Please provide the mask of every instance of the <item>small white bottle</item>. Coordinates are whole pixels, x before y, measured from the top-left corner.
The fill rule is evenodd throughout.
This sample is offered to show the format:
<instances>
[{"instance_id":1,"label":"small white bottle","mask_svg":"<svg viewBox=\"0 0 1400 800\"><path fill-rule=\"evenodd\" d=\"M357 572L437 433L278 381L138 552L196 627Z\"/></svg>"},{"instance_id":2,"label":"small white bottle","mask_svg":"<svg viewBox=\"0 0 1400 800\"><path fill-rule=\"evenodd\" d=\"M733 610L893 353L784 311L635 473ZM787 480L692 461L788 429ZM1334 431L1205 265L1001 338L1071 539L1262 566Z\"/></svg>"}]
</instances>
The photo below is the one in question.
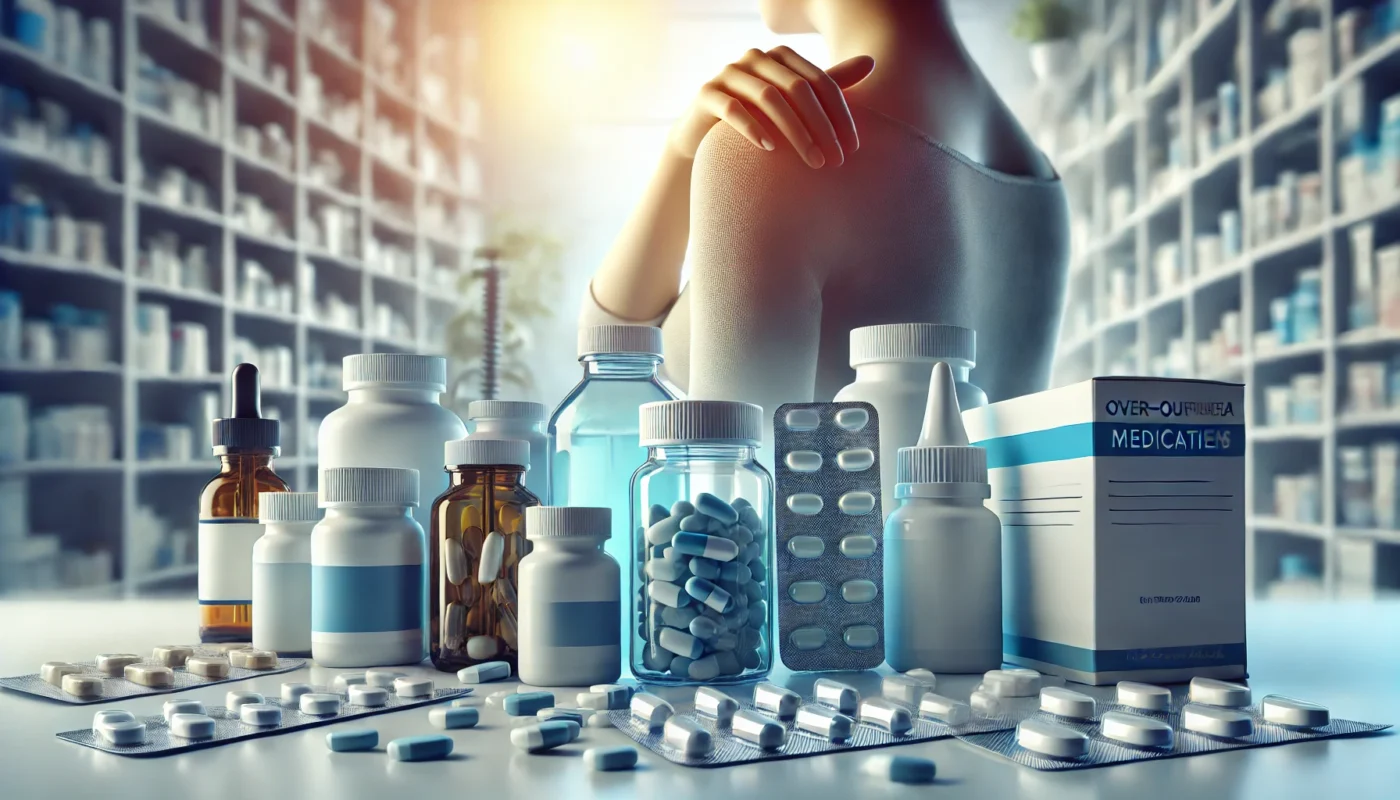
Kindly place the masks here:
<instances>
[{"instance_id":1,"label":"small white bottle","mask_svg":"<svg viewBox=\"0 0 1400 800\"><path fill-rule=\"evenodd\" d=\"M411 514L420 501L417 470L370 467L347 467L322 470L318 498L327 515L314 528L311 540L312 586L312 656L320 666L343 668L419 663L423 658L424 620L422 600L424 589L422 550L423 531Z\"/></svg>"},{"instance_id":2,"label":"small white bottle","mask_svg":"<svg viewBox=\"0 0 1400 800\"><path fill-rule=\"evenodd\" d=\"M619 564L603 550L603 543L611 534L611 510L607 508L539 506L525 509L525 530L533 548L519 563L519 643L518 672L522 683L547 686L582 686L613 682L620 676L621 650L619 623L621 590Z\"/></svg>"},{"instance_id":3,"label":"small white bottle","mask_svg":"<svg viewBox=\"0 0 1400 800\"><path fill-rule=\"evenodd\" d=\"M970 382L969 375L976 362L976 333L971 329L950 325L922 323L871 325L854 329L850 333L849 362L856 372L855 380L840 390L833 399L837 402L862 401L872 404L878 414L881 453L886 455L881 462L882 508L887 519L897 505L895 494L896 475L895 454L898 449L912 445L918 437L928 395L931 374L935 363L944 362L953 370L959 407L965 409L985 406L988 399L982 390Z\"/></svg>"},{"instance_id":4,"label":"small white bottle","mask_svg":"<svg viewBox=\"0 0 1400 800\"><path fill-rule=\"evenodd\" d=\"M526 441L530 446L530 468L526 474L524 483L527 489L539 498L542 504L550 503L550 471L548 467L549 443L543 428L546 412L545 406L539 403L525 401L477 400L468 405L468 438L483 439L510 439Z\"/></svg>"},{"instance_id":5,"label":"small white bottle","mask_svg":"<svg viewBox=\"0 0 1400 800\"><path fill-rule=\"evenodd\" d=\"M959 410L953 371L941 361L933 370L922 432L916 446L898 449L897 509L886 520L884 532L884 581L886 660L898 672L920 667L934 672L975 673L999 668L1002 658L1001 524L997 516L983 504L990 495L985 449L969 445Z\"/></svg>"},{"instance_id":6,"label":"small white bottle","mask_svg":"<svg viewBox=\"0 0 1400 800\"><path fill-rule=\"evenodd\" d=\"M313 529L322 516L316 492L259 494L259 520L265 531L253 547L252 586L253 605L252 622L252 644L257 649L274 651L284 656L311 656L311 538Z\"/></svg>"}]
</instances>

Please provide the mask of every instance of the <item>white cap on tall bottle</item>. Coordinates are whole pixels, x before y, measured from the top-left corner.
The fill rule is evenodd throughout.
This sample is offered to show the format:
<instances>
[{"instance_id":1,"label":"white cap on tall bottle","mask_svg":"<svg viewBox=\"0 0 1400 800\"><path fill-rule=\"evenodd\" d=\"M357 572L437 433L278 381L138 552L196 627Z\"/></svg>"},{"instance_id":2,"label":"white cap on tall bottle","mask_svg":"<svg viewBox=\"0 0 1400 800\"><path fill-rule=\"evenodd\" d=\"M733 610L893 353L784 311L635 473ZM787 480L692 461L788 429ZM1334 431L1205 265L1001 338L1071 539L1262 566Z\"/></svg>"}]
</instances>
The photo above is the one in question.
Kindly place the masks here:
<instances>
[{"instance_id":1,"label":"white cap on tall bottle","mask_svg":"<svg viewBox=\"0 0 1400 800\"><path fill-rule=\"evenodd\" d=\"M662 333L660 328L640 325L610 324L579 329L577 355L581 358L588 355L616 353L628 353L658 356L662 355Z\"/></svg>"},{"instance_id":2,"label":"white cap on tall bottle","mask_svg":"<svg viewBox=\"0 0 1400 800\"><path fill-rule=\"evenodd\" d=\"M472 420L487 419L523 419L535 422L543 421L547 413L543 404L526 401L494 400L477 400L469 403L467 417Z\"/></svg>"},{"instance_id":3,"label":"white cap on tall bottle","mask_svg":"<svg viewBox=\"0 0 1400 800\"><path fill-rule=\"evenodd\" d=\"M865 364L884 361L918 362L947 361L969 369L976 365L976 333L972 329L950 325L926 323L903 323L868 326L852 329L849 342L849 364L854 368Z\"/></svg>"},{"instance_id":4,"label":"white cap on tall bottle","mask_svg":"<svg viewBox=\"0 0 1400 800\"><path fill-rule=\"evenodd\" d=\"M528 470L530 466L530 446L527 441L515 439L488 439L469 437L467 438L447 441L444 446L444 462L446 467L467 466L518 466Z\"/></svg>"},{"instance_id":5,"label":"white cap on tall bottle","mask_svg":"<svg viewBox=\"0 0 1400 800\"><path fill-rule=\"evenodd\" d=\"M900 448L897 455L897 484L979 484L987 488L984 496L991 496L988 481L985 449L970 445L961 417L952 370L946 362L938 362L934 367L931 377L926 412L919 440L915 446Z\"/></svg>"},{"instance_id":6,"label":"white cap on tall bottle","mask_svg":"<svg viewBox=\"0 0 1400 800\"><path fill-rule=\"evenodd\" d=\"M345 356L342 363L343 373L343 389L347 391L380 386L391 386L397 388L423 388L442 392L446 390L446 359L440 356L427 356L410 354L368 353Z\"/></svg>"},{"instance_id":7,"label":"white cap on tall bottle","mask_svg":"<svg viewBox=\"0 0 1400 800\"><path fill-rule=\"evenodd\" d=\"M415 506L419 505L419 472L415 469L372 467L339 467L325 469L321 472L318 489L320 507L326 508L344 505Z\"/></svg>"}]
</instances>

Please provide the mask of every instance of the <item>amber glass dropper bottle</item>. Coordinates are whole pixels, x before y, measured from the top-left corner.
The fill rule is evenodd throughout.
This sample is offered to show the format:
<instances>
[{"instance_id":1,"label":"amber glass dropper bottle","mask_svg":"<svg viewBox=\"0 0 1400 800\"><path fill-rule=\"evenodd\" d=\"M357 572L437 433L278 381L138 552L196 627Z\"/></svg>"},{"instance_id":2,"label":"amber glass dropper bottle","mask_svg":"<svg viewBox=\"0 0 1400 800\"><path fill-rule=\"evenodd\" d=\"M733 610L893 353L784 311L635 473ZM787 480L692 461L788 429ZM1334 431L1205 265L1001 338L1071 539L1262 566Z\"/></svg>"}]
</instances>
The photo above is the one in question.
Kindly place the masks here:
<instances>
[{"instance_id":1,"label":"amber glass dropper bottle","mask_svg":"<svg viewBox=\"0 0 1400 800\"><path fill-rule=\"evenodd\" d=\"M274 471L270 462L280 453L280 426L277 420L261 418L259 373L255 366L243 362L232 370L231 417L212 420L212 451L221 461L221 470L201 492L198 538L198 592L200 612L199 634L201 643L250 642L252 634L252 551L263 530L258 521L258 493L263 492L288 492L291 488Z\"/></svg>"}]
</instances>

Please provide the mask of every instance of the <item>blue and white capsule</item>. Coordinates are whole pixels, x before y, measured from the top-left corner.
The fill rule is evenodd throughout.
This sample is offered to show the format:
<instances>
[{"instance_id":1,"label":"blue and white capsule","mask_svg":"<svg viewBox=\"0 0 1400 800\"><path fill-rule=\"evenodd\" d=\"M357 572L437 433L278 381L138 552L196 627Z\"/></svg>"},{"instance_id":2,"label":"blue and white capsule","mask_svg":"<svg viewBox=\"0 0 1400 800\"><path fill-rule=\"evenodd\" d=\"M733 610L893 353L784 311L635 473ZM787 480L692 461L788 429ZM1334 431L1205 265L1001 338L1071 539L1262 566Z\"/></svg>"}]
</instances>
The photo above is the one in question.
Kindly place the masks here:
<instances>
[{"instance_id":1,"label":"blue and white capsule","mask_svg":"<svg viewBox=\"0 0 1400 800\"><path fill-rule=\"evenodd\" d=\"M512 744L519 748L532 752L546 751L574 741L579 733L580 727L577 723L566 720L552 720L512 729L510 736Z\"/></svg>"},{"instance_id":2,"label":"blue and white capsule","mask_svg":"<svg viewBox=\"0 0 1400 800\"><path fill-rule=\"evenodd\" d=\"M710 581L699 577L693 577L685 582L685 590L687 594L711 609L722 614L729 610L733 598L729 593Z\"/></svg>"},{"instance_id":3,"label":"blue and white capsule","mask_svg":"<svg viewBox=\"0 0 1400 800\"><path fill-rule=\"evenodd\" d=\"M739 555L740 549L736 543L728 539L702 533L682 532L676 534L672 540L672 546L676 552L685 555L702 557L722 562L732 561Z\"/></svg>"}]
</instances>

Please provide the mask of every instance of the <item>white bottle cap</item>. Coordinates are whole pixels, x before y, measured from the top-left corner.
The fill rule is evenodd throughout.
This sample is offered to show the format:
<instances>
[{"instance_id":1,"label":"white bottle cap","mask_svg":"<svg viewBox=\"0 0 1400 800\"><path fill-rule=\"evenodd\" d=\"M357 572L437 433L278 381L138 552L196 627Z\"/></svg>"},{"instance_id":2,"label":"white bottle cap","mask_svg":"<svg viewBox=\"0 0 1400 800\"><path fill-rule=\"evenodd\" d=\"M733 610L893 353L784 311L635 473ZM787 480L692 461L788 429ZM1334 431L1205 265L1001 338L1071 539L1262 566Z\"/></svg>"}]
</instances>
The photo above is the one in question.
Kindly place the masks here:
<instances>
[{"instance_id":1,"label":"white bottle cap","mask_svg":"<svg viewBox=\"0 0 1400 800\"><path fill-rule=\"evenodd\" d=\"M762 409L756 405L742 402L709 400L677 400L646 403L640 407L640 444L645 447L673 444L704 443L756 446L761 442L763 428Z\"/></svg>"},{"instance_id":2,"label":"white bottle cap","mask_svg":"<svg viewBox=\"0 0 1400 800\"><path fill-rule=\"evenodd\" d=\"M319 504L324 508L346 505L417 506L419 502L419 472L415 469L407 469L372 467L341 467L324 469L321 473L319 484Z\"/></svg>"},{"instance_id":3,"label":"white bottle cap","mask_svg":"<svg viewBox=\"0 0 1400 800\"><path fill-rule=\"evenodd\" d=\"M528 441L513 439L485 439L469 437L464 439L451 440L445 443L444 456L444 464L448 467L469 465L474 466L519 466L528 469L530 465L530 447Z\"/></svg>"},{"instance_id":4,"label":"white bottle cap","mask_svg":"<svg viewBox=\"0 0 1400 800\"><path fill-rule=\"evenodd\" d=\"M528 539L571 537L598 537L604 539L611 537L611 509L603 507L557 507L534 506L525 508L525 530Z\"/></svg>"},{"instance_id":5,"label":"white bottle cap","mask_svg":"<svg viewBox=\"0 0 1400 800\"><path fill-rule=\"evenodd\" d=\"M258 495L259 521L263 523L276 522L315 522L321 519L322 513L318 505L318 496L316 492L263 492Z\"/></svg>"},{"instance_id":6,"label":"white bottle cap","mask_svg":"<svg viewBox=\"0 0 1400 800\"><path fill-rule=\"evenodd\" d=\"M987 484L986 452L983 448L970 445L961 417L952 370L946 362L938 362L933 369L925 416L919 441L916 446L900 448L897 455L897 484L925 484L958 483Z\"/></svg>"},{"instance_id":7,"label":"white bottle cap","mask_svg":"<svg viewBox=\"0 0 1400 800\"><path fill-rule=\"evenodd\" d=\"M662 333L660 328L638 325L610 324L579 329L578 337L578 355L581 359L585 355L615 353L630 353L645 354L662 356Z\"/></svg>"},{"instance_id":8,"label":"white bottle cap","mask_svg":"<svg viewBox=\"0 0 1400 800\"><path fill-rule=\"evenodd\" d=\"M523 419L535 422L544 421L546 410L543 404L525 401L485 400L477 400L470 403L468 407L468 419L474 420L483 419Z\"/></svg>"},{"instance_id":9,"label":"white bottle cap","mask_svg":"<svg viewBox=\"0 0 1400 800\"><path fill-rule=\"evenodd\" d=\"M405 354L371 353L345 356L343 360L343 388L347 391L386 385L404 388L434 389L439 392L446 391L446 359L442 357Z\"/></svg>"},{"instance_id":10,"label":"white bottle cap","mask_svg":"<svg viewBox=\"0 0 1400 800\"><path fill-rule=\"evenodd\" d=\"M864 364L885 361L943 361L956 362L959 367L974 367L976 358L976 335L974 330L958 326L926 323L907 323L868 326L853 329L850 334L849 363L854 368Z\"/></svg>"}]
</instances>

